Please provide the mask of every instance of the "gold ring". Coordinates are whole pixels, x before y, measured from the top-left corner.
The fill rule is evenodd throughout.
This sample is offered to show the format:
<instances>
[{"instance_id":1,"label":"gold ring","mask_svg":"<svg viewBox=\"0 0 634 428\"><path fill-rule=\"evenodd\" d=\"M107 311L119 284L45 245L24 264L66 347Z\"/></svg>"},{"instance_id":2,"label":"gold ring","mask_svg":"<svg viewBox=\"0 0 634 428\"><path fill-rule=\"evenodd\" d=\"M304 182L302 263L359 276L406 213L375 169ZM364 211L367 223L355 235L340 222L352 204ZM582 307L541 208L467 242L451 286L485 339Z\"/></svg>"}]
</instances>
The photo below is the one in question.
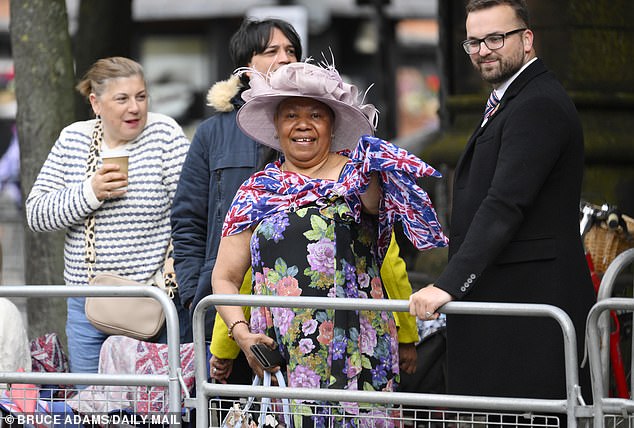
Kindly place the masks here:
<instances>
[{"instance_id":1,"label":"gold ring","mask_svg":"<svg viewBox=\"0 0 634 428\"><path fill-rule=\"evenodd\" d=\"M427 319L432 318L433 314L433 313L428 311L424 313L426 314L425 315Z\"/></svg>"}]
</instances>

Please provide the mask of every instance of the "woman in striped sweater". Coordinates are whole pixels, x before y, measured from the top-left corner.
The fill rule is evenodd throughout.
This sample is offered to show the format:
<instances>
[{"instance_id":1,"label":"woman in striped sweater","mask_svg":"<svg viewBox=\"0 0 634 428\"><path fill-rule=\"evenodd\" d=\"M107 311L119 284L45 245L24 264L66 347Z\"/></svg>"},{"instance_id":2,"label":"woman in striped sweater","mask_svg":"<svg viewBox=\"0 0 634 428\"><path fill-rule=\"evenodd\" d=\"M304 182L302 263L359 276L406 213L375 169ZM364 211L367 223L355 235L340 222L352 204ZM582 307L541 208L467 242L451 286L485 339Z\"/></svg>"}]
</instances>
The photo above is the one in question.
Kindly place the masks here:
<instances>
[{"instance_id":1,"label":"woman in striped sweater","mask_svg":"<svg viewBox=\"0 0 634 428\"><path fill-rule=\"evenodd\" d=\"M91 274L110 272L144 283L149 282L162 266L170 238L170 213L172 201L189 143L180 126L171 118L161 114L148 112L148 95L142 67L134 61L119 56L97 60L77 86L77 90L88 99L97 119L73 123L62 130L39 174L26 202L27 225L34 231L66 230L64 257L64 282L69 285L87 285ZM85 317L84 297L68 298L68 311L66 328L71 368L72 372L97 372L100 347L107 336L93 327ZM117 165L102 161L102 156L115 149L124 149L128 152L129 166L127 175ZM86 263L86 228L92 229L88 220L91 216L94 220L95 247L96 257L94 263ZM95 168L87 168L91 157L96 159Z\"/></svg>"}]
</instances>

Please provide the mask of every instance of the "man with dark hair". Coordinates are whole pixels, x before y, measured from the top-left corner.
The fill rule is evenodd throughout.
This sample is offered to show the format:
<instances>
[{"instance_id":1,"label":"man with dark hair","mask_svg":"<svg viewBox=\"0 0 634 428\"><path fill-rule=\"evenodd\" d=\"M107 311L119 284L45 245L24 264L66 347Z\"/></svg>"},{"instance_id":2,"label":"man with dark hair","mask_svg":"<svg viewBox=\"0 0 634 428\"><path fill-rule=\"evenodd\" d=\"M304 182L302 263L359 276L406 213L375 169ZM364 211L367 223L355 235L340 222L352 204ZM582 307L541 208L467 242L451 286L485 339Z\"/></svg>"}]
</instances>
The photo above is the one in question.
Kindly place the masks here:
<instances>
[{"instance_id":1,"label":"man with dark hair","mask_svg":"<svg viewBox=\"0 0 634 428\"><path fill-rule=\"evenodd\" d=\"M423 319L437 317L437 308L454 299L469 301L550 304L561 308L570 316L576 329L579 360L583 357L585 319L595 297L579 234L578 212L584 163L583 133L576 108L562 86L535 53L525 0L472 0L467 3L466 39L461 46L482 78L493 87L483 118L468 142L455 170L448 264L436 281L411 296L410 312ZM448 391L455 394L541 398L567 398L562 330L552 318L447 315ZM582 392L589 393L591 386L585 368L580 375Z\"/></svg>"},{"instance_id":2,"label":"man with dark hair","mask_svg":"<svg viewBox=\"0 0 634 428\"><path fill-rule=\"evenodd\" d=\"M248 81L242 81L236 76L232 76L227 80L218 82L208 91L207 102L218 112L198 126L182 171L173 205L171 220L174 246L175 270L179 285L179 291L183 304L192 311L200 300L211 293L211 275L215 262L224 218L238 188L247 178L277 156L273 151L247 137L237 126L236 113L244 102L241 97L242 92L248 88ZM234 67L251 67L262 73L272 72L282 65L301 60L302 50L300 39L292 25L282 20L270 19L259 21L246 19L231 39L229 48ZM206 316L206 334L210 337L215 314L215 310L211 307ZM243 382L237 381L232 383L251 383L250 372L244 360L245 370L238 370Z\"/></svg>"}]
</instances>

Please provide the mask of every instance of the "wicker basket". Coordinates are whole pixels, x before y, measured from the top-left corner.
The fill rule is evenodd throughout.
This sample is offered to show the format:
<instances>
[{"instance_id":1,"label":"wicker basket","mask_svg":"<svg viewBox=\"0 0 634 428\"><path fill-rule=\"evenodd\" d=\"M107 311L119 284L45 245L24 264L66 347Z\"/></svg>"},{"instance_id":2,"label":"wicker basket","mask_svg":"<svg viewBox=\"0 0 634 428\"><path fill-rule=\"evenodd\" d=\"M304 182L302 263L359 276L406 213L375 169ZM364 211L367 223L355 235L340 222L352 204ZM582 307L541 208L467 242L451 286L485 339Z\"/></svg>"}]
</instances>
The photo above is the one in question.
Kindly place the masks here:
<instances>
[{"instance_id":1,"label":"wicker basket","mask_svg":"<svg viewBox=\"0 0 634 428\"><path fill-rule=\"evenodd\" d=\"M596 274L603 274L609 265L618 254L630 248L634 247L634 219L626 215L621 215L627 226L627 232L620 226L616 229L609 229L607 225L604 221L594 225L591 228L585 236L584 240L585 250L591 254Z\"/></svg>"}]
</instances>

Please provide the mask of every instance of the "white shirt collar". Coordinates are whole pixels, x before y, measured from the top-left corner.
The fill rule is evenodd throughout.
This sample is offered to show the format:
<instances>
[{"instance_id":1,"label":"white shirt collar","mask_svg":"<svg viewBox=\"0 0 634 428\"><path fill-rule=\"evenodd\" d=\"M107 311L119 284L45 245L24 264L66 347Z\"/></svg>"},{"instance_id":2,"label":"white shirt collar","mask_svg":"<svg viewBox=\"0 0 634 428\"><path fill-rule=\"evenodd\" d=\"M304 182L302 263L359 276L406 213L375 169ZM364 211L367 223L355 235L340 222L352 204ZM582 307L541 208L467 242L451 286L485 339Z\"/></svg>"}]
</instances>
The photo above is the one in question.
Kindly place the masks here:
<instances>
[{"instance_id":1,"label":"white shirt collar","mask_svg":"<svg viewBox=\"0 0 634 428\"><path fill-rule=\"evenodd\" d=\"M525 64L512 76L506 81L501 84L498 88L494 89L496 96L501 100L504 94L513 81L531 64L538 58L535 57L529 61Z\"/></svg>"}]
</instances>

